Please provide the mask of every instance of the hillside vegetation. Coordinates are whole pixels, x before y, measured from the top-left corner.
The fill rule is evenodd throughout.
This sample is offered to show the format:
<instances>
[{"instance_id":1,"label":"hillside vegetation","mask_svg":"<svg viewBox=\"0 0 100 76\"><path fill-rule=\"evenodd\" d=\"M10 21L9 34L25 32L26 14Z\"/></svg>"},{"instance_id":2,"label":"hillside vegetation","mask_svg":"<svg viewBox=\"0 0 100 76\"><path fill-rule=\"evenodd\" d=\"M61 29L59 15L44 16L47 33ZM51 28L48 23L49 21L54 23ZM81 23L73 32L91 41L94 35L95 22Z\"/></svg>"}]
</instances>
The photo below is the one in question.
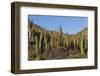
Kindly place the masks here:
<instances>
[{"instance_id":1,"label":"hillside vegetation","mask_svg":"<svg viewBox=\"0 0 100 76\"><path fill-rule=\"evenodd\" d=\"M44 28L43 28L37 24L35 24L29 21L28 24L28 60L41 60L56 59L71 59L75 58L73 59L78 58L87 58L88 42L88 37L87 39L88 31L87 33L88 29L87 27L82 30L76 34L71 35L67 33L68 34L66 34L62 32L63 30L61 26L58 27L58 31L50 31Z\"/></svg>"}]
</instances>

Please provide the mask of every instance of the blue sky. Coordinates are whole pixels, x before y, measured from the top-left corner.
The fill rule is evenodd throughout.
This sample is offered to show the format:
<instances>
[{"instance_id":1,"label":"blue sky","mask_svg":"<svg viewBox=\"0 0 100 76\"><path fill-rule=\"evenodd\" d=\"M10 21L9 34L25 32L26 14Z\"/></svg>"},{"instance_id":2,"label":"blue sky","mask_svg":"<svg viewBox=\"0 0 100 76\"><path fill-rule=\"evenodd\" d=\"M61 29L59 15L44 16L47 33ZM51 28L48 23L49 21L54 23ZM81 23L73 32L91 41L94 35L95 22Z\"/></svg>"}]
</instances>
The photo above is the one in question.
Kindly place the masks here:
<instances>
[{"instance_id":1,"label":"blue sky","mask_svg":"<svg viewBox=\"0 0 100 76\"><path fill-rule=\"evenodd\" d=\"M49 30L55 31L56 29L56 32L61 24L61 28L62 27L64 33L68 33L67 32L70 34L75 34L83 29L88 26L88 17L82 17L68 16L56 16L42 15L29 15L28 17L30 21L31 21L39 25L44 28L48 29Z\"/></svg>"}]
</instances>

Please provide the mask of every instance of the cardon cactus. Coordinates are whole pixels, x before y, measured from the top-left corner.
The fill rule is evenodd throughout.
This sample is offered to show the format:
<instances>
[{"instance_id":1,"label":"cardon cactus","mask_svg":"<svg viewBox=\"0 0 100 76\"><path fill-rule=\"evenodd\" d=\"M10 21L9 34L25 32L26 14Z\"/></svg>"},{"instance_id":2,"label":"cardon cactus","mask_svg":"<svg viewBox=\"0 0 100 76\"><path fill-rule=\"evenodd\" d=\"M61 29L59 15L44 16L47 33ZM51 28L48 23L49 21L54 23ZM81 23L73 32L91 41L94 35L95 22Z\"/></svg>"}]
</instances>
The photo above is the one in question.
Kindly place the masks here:
<instances>
[{"instance_id":1,"label":"cardon cactus","mask_svg":"<svg viewBox=\"0 0 100 76\"><path fill-rule=\"evenodd\" d=\"M45 33L44 39L45 49L46 54L48 50L48 46L46 34Z\"/></svg>"},{"instance_id":2,"label":"cardon cactus","mask_svg":"<svg viewBox=\"0 0 100 76\"><path fill-rule=\"evenodd\" d=\"M36 52L38 55L39 51L39 45L38 36L36 36Z\"/></svg>"},{"instance_id":3,"label":"cardon cactus","mask_svg":"<svg viewBox=\"0 0 100 76\"><path fill-rule=\"evenodd\" d=\"M43 51L42 50L43 41L42 43L43 40L43 34L42 30L40 34L39 45L39 51Z\"/></svg>"},{"instance_id":4,"label":"cardon cactus","mask_svg":"<svg viewBox=\"0 0 100 76\"><path fill-rule=\"evenodd\" d=\"M84 55L84 51L83 42L83 35L82 35L80 43L80 47L81 55Z\"/></svg>"}]
</instances>

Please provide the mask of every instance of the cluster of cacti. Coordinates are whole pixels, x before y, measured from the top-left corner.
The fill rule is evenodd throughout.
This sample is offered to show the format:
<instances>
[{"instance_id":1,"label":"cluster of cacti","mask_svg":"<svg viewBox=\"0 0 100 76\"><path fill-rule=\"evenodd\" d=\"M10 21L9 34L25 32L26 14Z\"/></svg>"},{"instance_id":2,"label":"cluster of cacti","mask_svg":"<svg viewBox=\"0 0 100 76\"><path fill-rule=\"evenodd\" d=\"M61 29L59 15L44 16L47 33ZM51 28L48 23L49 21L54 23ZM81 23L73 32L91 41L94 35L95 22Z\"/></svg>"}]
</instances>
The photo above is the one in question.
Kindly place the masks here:
<instances>
[{"instance_id":1,"label":"cluster of cacti","mask_svg":"<svg viewBox=\"0 0 100 76\"><path fill-rule=\"evenodd\" d=\"M86 53L87 51L88 46L86 45L88 45L87 42L88 42L87 39L87 32L83 33L84 32L74 35L70 35L67 33L68 34L63 34L62 30L63 31L63 29L61 27L61 25L58 32L56 31L57 32L51 31L51 32L46 30L40 29L40 30L37 28L33 26L36 24L32 24L33 27L29 27L29 30L32 30L28 32L30 33L28 34L31 34L31 39L29 41L33 42L32 47L34 47L34 49L30 51L35 51L37 56L34 57L37 57L33 59L37 59L35 60L40 59L41 59L41 55L46 54L44 55L48 55L48 51L52 50L52 48L64 47L68 49L71 49L80 50L80 54L82 55Z\"/></svg>"}]
</instances>

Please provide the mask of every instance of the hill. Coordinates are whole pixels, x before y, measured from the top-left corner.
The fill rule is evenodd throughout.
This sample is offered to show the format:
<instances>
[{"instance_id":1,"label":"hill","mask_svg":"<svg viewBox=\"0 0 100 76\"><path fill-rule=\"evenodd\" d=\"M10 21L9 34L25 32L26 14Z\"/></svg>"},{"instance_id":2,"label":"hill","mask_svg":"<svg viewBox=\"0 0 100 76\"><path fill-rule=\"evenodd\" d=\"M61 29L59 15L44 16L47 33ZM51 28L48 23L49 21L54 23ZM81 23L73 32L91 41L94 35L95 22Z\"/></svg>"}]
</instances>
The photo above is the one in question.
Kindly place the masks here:
<instances>
[{"instance_id":1,"label":"hill","mask_svg":"<svg viewBox=\"0 0 100 76\"><path fill-rule=\"evenodd\" d=\"M60 31L51 31L41 27L40 25L33 23L29 21L28 28L28 54L29 57L27 58L30 60L41 60L54 59L58 59L73 58L86 58L87 56L87 48L88 42L87 44L88 40L87 36L88 34L88 29L87 27L82 30L76 34L72 35L68 34L69 33L65 34L62 32L63 30L60 25L59 30Z\"/></svg>"}]
</instances>

